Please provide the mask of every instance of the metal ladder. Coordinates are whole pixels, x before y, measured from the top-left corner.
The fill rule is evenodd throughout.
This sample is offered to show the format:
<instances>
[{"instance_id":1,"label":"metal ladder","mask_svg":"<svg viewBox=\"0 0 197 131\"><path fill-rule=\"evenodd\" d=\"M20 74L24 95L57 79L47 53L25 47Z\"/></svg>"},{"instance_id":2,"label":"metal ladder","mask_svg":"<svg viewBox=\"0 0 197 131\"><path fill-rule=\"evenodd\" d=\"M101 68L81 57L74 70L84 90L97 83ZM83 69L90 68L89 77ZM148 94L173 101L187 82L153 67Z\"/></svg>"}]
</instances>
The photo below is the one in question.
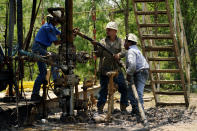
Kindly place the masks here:
<instances>
[{"instance_id":1,"label":"metal ladder","mask_svg":"<svg viewBox=\"0 0 197 131\"><path fill-rule=\"evenodd\" d=\"M137 25L138 28L139 38L141 42L141 47L144 55L148 61L150 65L150 82L155 100L156 106L185 105L187 108L189 105L190 80L190 59L188 51L187 43L183 24L179 0L174 0L174 19L171 18L173 14L170 9L170 5L169 0L132 0L132 3ZM168 101L162 100L164 95L178 96L176 95L183 96L183 102L177 102L176 98L172 101ZM167 91L166 88L170 88ZM172 24L174 20L174 25ZM175 91L177 89L180 91Z\"/></svg>"}]
</instances>

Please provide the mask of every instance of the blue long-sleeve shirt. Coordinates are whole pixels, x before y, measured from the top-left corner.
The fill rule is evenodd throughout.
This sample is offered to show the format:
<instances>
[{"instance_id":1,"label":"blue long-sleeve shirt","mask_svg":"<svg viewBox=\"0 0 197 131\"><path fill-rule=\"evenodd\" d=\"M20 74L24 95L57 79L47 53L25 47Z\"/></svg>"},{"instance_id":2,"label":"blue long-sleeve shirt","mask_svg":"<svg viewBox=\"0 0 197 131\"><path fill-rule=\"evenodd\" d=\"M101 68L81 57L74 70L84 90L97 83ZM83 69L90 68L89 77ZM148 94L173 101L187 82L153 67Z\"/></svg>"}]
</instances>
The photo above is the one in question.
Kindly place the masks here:
<instances>
[{"instance_id":1,"label":"blue long-sleeve shirt","mask_svg":"<svg viewBox=\"0 0 197 131\"><path fill-rule=\"evenodd\" d=\"M135 73L142 69L149 69L149 65L146 60L142 53L141 52L136 45L132 45L131 47L130 45L128 52L126 52L126 63L127 71L126 69L127 74L132 76Z\"/></svg>"},{"instance_id":2,"label":"blue long-sleeve shirt","mask_svg":"<svg viewBox=\"0 0 197 131\"><path fill-rule=\"evenodd\" d=\"M57 39L56 35L60 35L61 32L54 26L50 23L45 23L39 30L35 38L35 41L41 43L43 45L49 47L47 46L51 46L52 42L56 41Z\"/></svg>"}]
</instances>

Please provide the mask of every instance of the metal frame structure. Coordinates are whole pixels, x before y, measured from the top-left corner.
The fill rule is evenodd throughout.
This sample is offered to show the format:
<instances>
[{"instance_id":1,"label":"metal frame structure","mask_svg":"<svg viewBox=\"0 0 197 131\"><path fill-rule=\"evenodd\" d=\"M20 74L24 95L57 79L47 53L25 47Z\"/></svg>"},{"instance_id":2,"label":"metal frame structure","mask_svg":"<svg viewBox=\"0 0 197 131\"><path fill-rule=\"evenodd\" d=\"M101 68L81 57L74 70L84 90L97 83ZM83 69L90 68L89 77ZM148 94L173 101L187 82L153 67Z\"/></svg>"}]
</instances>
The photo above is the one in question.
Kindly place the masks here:
<instances>
[{"instance_id":1,"label":"metal frame structure","mask_svg":"<svg viewBox=\"0 0 197 131\"><path fill-rule=\"evenodd\" d=\"M190 61L187 44L183 24L180 7L179 0L175 0L176 7L178 7L178 9L174 11L175 15L175 22L176 27L173 26L172 18L171 16L172 14L170 9L169 0L133 0L132 2L138 28L139 36L142 45L142 49L144 54L148 60L151 67L150 72L150 79L154 97L155 99L156 106L163 105L185 105L187 108L189 105L189 100L190 78ZM161 102L159 95L183 95L185 103L167 102ZM160 91L159 86L168 85L181 87L182 91ZM170 69L160 69L163 61L168 62L173 62L175 68ZM156 45L157 40L169 40L172 42L168 42L167 41L168 45ZM172 76L175 73L174 80L168 80L163 74L165 74L168 73ZM155 6L154 11L150 11L146 8L150 3ZM163 15L166 19L166 23L162 23L158 21L159 17ZM143 10L138 10L137 4L143 4ZM161 52L167 52L168 57L161 55ZM160 3L166 9L159 9L158 7ZM159 34L158 32L162 30L168 32L168 33ZM143 16L143 24L140 20L139 16ZM164 76L163 80L160 79L162 74L163 78ZM152 56L154 52L154 57ZM186 74L186 77L183 75ZM172 66L172 64L168 67Z\"/></svg>"},{"instance_id":2,"label":"metal frame structure","mask_svg":"<svg viewBox=\"0 0 197 131\"><path fill-rule=\"evenodd\" d=\"M133 6L139 33L139 37L141 41L143 53L149 61L152 68L150 70L150 78L156 105L177 105L179 104L189 106L190 72L190 61L183 23L179 2L179 0L175 0L177 5L175 11L175 26L173 26L168 0L133 0ZM83 62L88 60L88 57L84 57L83 53L76 53L76 49L73 42L73 0L65 0L65 8L49 8L48 12L54 15L53 12L58 10L62 12L61 18L58 18L61 24L61 45L59 49L59 54L57 54L48 58L37 55L27 51L31 37L33 25L40 6L41 0L36 11L36 0L33 1L32 17L29 32L24 42L23 40L23 23L22 0L9 0L9 20L7 15L6 23L9 24L9 35L7 35L7 30L5 36L8 36L8 40L4 39L7 46L4 54L2 47L0 47L0 59L4 59L0 64L0 87L4 89L8 84L10 92L9 97L13 97L12 90L14 88L17 95L16 101L19 102L22 95L22 87L19 95L19 82L23 87L24 69L24 63L32 61L40 61L57 67L61 70L62 74L54 84L57 88L55 89L58 97L60 106L63 112L61 118L65 122L74 115L74 109L87 111L87 89L88 87L85 83L83 88L84 92L84 99L81 101L77 95L78 91L79 77L74 74L74 70L76 62ZM167 103L159 102L159 95L183 95L184 97L185 103ZM165 84L179 85L183 91L175 92L169 92L159 91L158 87ZM179 80L160 80L161 76L161 73L171 73L173 74L178 73L180 78ZM177 69L162 69L158 68L163 61L174 61L177 66ZM156 5L162 2L165 4L165 10L159 10L156 7L154 11L148 11L146 7L146 3L153 3ZM13 42L15 18L17 12L17 36L18 38L16 51L13 51ZM171 40L173 44L169 45L161 46L156 45L156 39ZM152 57L153 55L159 56L159 52L174 52L174 57ZM166 15L168 23L158 23L157 19L159 15ZM158 34L157 31L160 28L169 28L169 34ZM90 41L94 40L79 32L74 32L78 35ZM144 3L143 11L138 11L136 4ZM150 15L154 16L154 23L150 23L151 19ZM140 23L139 16L143 16L143 23ZM114 55L109 50L105 49L109 54ZM103 48L101 44L97 42L97 45ZM156 29L154 35L152 29ZM17 62L17 66L12 64ZM76 94L74 95L74 88ZM16 57L13 56L17 53ZM46 97L46 92L44 90L45 95ZM149 53L151 52L157 52L155 53ZM186 77L183 75L186 74Z\"/></svg>"},{"instance_id":3,"label":"metal frame structure","mask_svg":"<svg viewBox=\"0 0 197 131\"><path fill-rule=\"evenodd\" d=\"M61 18L59 18L61 25L61 45L59 49L59 54L55 54L55 56L47 57L42 57L36 54L27 51L31 37L33 26L42 0L41 0L36 11L36 0L33 1L32 13L32 17L29 32L24 42L23 39L23 23L22 0L9 0L9 28L8 49L8 55L3 53L3 49L1 49L1 54L3 61L0 66L2 67L0 70L0 78L1 90L5 89L8 84L10 89L8 98L13 97L12 91L13 87L16 90L17 97L12 100L19 102L21 99L24 74L24 62L40 61L57 67L62 71L62 76L58 78L57 83L54 85L58 87L59 94L57 95L59 99L60 106L62 109L62 115L61 119L65 121L68 117L67 116L74 116L74 109L81 110L87 110L87 98L84 98L84 100L80 100L79 98L75 99L74 96L74 87L79 84L79 77L74 74L74 70L76 62L82 62L82 63L86 62L90 58L84 52L80 53L80 52L76 53L76 49L73 43L73 0L65 0L65 8L49 8L47 11L53 15L53 11L60 10L62 14ZM15 17L15 13L17 13L17 35L18 39L17 45L15 51L13 51L13 42ZM21 94L19 94L19 82L21 85ZM46 98L46 91L44 91L44 98ZM84 93L87 92L84 88ZM75 104L79 102L81 104ZM12 64L14 61L15 65ZM17 8L17 12L16 11L16 6Z\"/></svg>"}]
</instances>

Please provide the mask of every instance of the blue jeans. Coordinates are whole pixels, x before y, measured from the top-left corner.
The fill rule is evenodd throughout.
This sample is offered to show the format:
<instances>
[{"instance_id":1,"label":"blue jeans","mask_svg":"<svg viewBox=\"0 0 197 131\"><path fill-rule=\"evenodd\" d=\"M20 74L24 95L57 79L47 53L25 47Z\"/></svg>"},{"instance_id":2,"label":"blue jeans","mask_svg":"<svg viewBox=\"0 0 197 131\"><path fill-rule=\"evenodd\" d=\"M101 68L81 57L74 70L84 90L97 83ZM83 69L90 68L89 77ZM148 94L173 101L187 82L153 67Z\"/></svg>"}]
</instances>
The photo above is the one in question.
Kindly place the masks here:
<instances>
[{"instance_id":1,"label":"blue jeans","mask_svg":"<svg viewBox=\"0 0 197 131\"><path fill-rule=\"evenodd\" d=\"M144 104L143 98L143 94L146 81L148 78L148 70L146 69L147 70L142 70L137 73L135 73L133 77L134 77L134 83L136 87L137 92L139 97L140 103L142 104L143 110L144 108L143 104ZM137 101L134 96L131 86L132 85L129 85L128 90L128 98L130 101L131 106L132 104L132 110L137 111L139 111Z\"/></svg>"},{"instance_id":2,"label":"blue jeans","mask_svg":"<svg viewBox=\"0 0 197 131\"><path fill-rule=\"evenodd\" d=\"M100 82L101 88L99 92L99 96L98 100L97 107L99 107L105 104L107 99L108 91L108 89L109 77L105 75L100 75ZM118 90L121 94L120 103L125 105L128 106L127 90L125 81L124 76L122 72L120 72L117 77L114 78L114 81L117 85L118 83Z\"/></svg>"},{"instance_id":3,"label":"blue jeans","mask_svg":"<svg viewBox=\"0 0 197 131\"><path fill-rule=\"evenodd\" d=\"M46 64L42 62L39 62L38 60L37 64L39 69L39 74L36 79L33 87L33 91L32 94L39 95L40 88L42 84L46 81L46 77L47 71ZM47 55L47 48L46 46L42 46L42 45L36 42L34 42L32 48L33 53L39 54L39 55L43 56ZM56 67L52 67L51 71L52 69L52 72L53 80L57 79L58 75L56 71L57 68Z\"/></svg>"}]
</instances>

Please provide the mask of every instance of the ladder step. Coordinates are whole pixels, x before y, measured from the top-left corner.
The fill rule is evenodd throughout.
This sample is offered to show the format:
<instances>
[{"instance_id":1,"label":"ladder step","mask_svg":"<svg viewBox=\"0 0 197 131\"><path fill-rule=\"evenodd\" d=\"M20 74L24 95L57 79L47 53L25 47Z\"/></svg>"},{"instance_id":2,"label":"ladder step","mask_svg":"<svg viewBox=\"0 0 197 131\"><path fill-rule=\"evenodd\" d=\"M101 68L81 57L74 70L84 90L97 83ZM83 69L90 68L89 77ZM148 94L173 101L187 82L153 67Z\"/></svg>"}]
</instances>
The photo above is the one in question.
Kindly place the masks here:
<instances>
[{"instance_id":1,"label":"ladder step","mask_svg":"<svg viewBox=\"0 0 197 131\"><path fill-rule=\"evenodd\" d=\"M173 106L180 105L185 106L187 104L185 103L170 103L158 102L157 104L156 102L156 106Z\"/></svg>"},{"instance_id":2,"label":"ladder step","mask_svg":"<svg viewBox=\"0 0 197 131\"><path fill-rule=\"evenodd\" d=\"M136 11L136 14L139 15L152 15L163 14L167 14L167 11L166 10L162 10L160 11Z\"/></svg>"},{"instance_id":3,"label":"ladder step","mask_svg":"<svg viewBox=\"0 0 197 131\"><path fill-rule=\"evenodd\" d=\"M156 35L142 35L142 39L172 39L173 38L172 35L168 34L165 34L161 35L163 34L160 34Z\"/></svg>"},{"instance_id":4,"label":"ladder step","mask_svg":"<svg viewBox=\"0 0 197 131\"><path fill-rule=\"evenodd\" d=\"M165 2L165 0L135 0L135 2Z\"/></svg>"},{"instance_id":5,"label":"ladder step","mask_svg":"<svg viewBox=\"0 0 197 131\"><path fill-rule=\"evenodd\" d=\"M150 70L151 73L179 73L181 71L178 69L159 69L155 70Z\"/></svg>"},{"instance_id":6,"label":"ladder step","mask_svg":"<svg viewBox=\"0 0 197 131\"><path fill-rule=\"evenodd\" d=\"M155 57L153 58L148 58L149 61L176 61L176 57Z\"/></svg>"},{"instance_id":7,"label":"ladder step","mask_svg":"<svg viewBox=\"0 0 197 131\"><path fill-rule=\"evenodd\" d=\"M154 83L163 84L181 84L181 80L160 80L156 81L156 80L151 81Z\"/></svg>"},{"instance_id":8,"label":"ladder step","mask_svg":"<svg viewBox=\"0 0 197 131\"><path fill-rule=\"evenodd\" d=\"M184 95L184 92L183 91L169 92L163 92L159 91L158 93L156 90L155 94L162 95Z\"/></svg>"},{"instance_id":9,"label":"ladder step","mask_svg":"<svg viewBox=\"0 0 197 131\"><path fill-rule=\"evenodd\" d=\"M168 45L170 46L147 46L145 47L145 51L173 51L174 50L174 46L172 45Z\"/></svg>"},{"instance_id":10,"label":"ladder step","mask_svg":"<svg viewBox=\"0 0 197 131\"><path fill-rule=\"evenodd\" d=\"M169 24L167 23L155 24L157 23L152 24L148 23L150 24L140 24L138 25L142 28L147 27L169 27Z\"/></svg>"}]
</instances>

